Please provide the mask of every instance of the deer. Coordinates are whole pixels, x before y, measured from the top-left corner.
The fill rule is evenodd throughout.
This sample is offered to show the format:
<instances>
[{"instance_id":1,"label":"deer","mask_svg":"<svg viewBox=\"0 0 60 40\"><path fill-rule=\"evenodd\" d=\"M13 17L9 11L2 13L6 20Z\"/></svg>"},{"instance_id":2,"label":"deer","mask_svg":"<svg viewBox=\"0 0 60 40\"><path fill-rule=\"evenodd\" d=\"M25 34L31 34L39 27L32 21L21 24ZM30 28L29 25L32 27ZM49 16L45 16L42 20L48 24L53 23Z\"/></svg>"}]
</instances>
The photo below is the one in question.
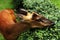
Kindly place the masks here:
<instances>
[{"instance_id":1,"label":"deer","mask_svg":"<svg viewBox=\"0 0 60 40\"><path fill-rule=\"evenodd\" d=\"M3 35L5 39L6 40L17 40L18 36L23 32L29 29L34 28L42 28L54 25L54 22L51 21L40 15L33 12L32 14L31 12L31 14L23 10L21 10L20 14L16 14L15 16L14 11L15 10L9 9L5 9L1 11L0 12L0 30ZM22 20L23 21L16 22L16 16L19 16ZM21 12L24 11L23 13Z\"/></svg>"}]
</instances>

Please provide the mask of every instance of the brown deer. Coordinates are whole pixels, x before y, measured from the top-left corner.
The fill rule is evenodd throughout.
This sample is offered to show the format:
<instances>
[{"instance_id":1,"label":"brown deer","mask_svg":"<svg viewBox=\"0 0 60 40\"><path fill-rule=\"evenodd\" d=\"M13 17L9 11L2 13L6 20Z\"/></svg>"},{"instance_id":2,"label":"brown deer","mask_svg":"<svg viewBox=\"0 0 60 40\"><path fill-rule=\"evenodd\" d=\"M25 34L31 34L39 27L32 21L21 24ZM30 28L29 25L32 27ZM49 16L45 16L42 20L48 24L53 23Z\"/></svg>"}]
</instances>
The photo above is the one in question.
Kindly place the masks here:
<instances>
[{"instance_id":1,"label":"brown deer","mask_svg":"<svg viewBox=\"0 0 60 40\"><path fill-rule=\"evenodd\" d=\"M5 10L0 11L0 30L6 40L17 40L17 38L19 36L20 33L24 32L26 30L30 29L30 28L42 28L53 25L54 23L51 21L42 16L36 14L38 14L32 13L31 15L28 16L28 15L25 16L25 15L19 15L19 17L22 16L21 18L24 20L19 22L16 22L16 18L14 14L14 11L12 9L5 9ZM29 16L31 16L30 18ZM24 17L26 17L25 19ZM26 13L29 14L29 13ZM26 17L27 16L27 17ZM28 18L27 18L28 17Z\"/></svg>"}]
</instances>

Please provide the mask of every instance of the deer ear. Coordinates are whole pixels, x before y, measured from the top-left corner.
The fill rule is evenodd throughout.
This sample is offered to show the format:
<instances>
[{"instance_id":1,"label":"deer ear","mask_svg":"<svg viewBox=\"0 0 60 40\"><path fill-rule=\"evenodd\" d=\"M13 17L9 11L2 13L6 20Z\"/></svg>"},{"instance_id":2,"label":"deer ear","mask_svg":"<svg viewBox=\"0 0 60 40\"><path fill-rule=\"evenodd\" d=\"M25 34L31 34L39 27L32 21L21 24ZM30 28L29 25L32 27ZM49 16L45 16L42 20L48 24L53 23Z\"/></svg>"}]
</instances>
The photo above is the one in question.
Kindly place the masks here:
<instances>
[{"instance_id":1,"label":"deer ear","mask_svg":"<svg viewBox=\"0 0 60 40\"><path fill-rule=\"evenodd\" d=\"M20 8L19 14L22 14L26 16L27 14L27 10Z\"/></svg>"},{"instance_id":2,"label":"deer ear","mask_svg":"<svg viewBox=\"0 0 60 40\"><path fill-rule=\"evenodd\" d=\"M20 8L19 13L15 15L17 16L22 19L23 19L24 16L27 16L28 13L27 10Z\"/></svg>"},{"instance_id":3,"label":"deer ear","mask_svg":"<svg viewBox=\"0 0 60 40\"><path fill-rule=\"evenodd\" d=\"M37 13L33 12L32 15L33 13L32 18L32 20L35 20L40 18L40 17Z\"/></svg>"}]
</instances>

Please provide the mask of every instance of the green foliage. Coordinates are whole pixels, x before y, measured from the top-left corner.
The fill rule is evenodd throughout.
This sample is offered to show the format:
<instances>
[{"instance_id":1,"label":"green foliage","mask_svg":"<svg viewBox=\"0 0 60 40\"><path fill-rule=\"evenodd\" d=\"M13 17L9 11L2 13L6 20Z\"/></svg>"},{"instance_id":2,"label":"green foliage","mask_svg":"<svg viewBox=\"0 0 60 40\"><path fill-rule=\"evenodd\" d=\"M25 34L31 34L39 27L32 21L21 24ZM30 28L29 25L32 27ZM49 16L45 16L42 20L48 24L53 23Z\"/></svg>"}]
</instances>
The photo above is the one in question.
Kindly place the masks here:
<instances>
[{"instance_id":1,"label":"green foliage","mask_svg":"<svg viewBox=\"0 0 60 40\"><path fill-rule=\"evenodd\" d=\"M12 3L12 0L0 0L0 10L8 8L13 8L14 7Z\"/></svg>"},{"instance_id":2,"label":"green foliage","mask_svg":"<svg viewBox=\"0 0 60 40\"><path fill-rule=\"evenodd\" d=\"M14 8L14 5L15 7L18 7L18 5L21 5L21 1L23 3L23 6L24 8L32 12L33 11L37 12L43 15L47 18L55 22L55 25L49 28L48 27L43 29L31 29L21 34L20 37L18 38L18 40L60 40L60 10L57 7L59 7L60 8L60 2L59 2L60 0L58 1L57 0L52 0L50 1L50 0L24 0L22 1L22 0L14 0L12 1L12 0L0 0L0 11L1 9L5 9L5 8ZM0 40L4 40L3 37L0 35ZM13 2L13 4L11 2ZM56 4L56 6L54 4ZM57 5L58 3L59 5ZM58 6L56 7L56 6ZM53 3L53 4L52 4ZM18 19L18 18L17 18Z\"/></svg>"},{"instance_id":3,"label":"green foliage","mask_svg":"<svg viewBox=\"0 0 60 40\"><path fill-rule=\"evenodd\" d=\"M28 31L23 33L19 38L23 40L25 39L28 40L59 40L60 38L60 10L53 4L52 3L50 0L25 0L23 1L24 5L23 3L24 8L32 12L33 11L37 12L43 15L47 18L55 22L55 25L49 28L47 26L46 30L45 28L41 29L37 29L31 30L31 29Z\"/></svg>"},{"instance_id":4,"label":"green foliage","mask_svg":"<svg viewBox=\"0 0 60 40\"><path fill-rule=\"evenodd\" d=\"M55 4L57 8L58 7L60 10L60 0L52 0L50 1L54 3L52 4Z\"/></svg>"},{"instance_id":5,"label":"green foliage","mask_svg":"<svg viewBox=\"0 0 60 40\"><path fill-rule=\"evenodd\" d=\"M0 34L0 40L4 40L4 39L1 33Z\"/></svg>"}]
</instances>

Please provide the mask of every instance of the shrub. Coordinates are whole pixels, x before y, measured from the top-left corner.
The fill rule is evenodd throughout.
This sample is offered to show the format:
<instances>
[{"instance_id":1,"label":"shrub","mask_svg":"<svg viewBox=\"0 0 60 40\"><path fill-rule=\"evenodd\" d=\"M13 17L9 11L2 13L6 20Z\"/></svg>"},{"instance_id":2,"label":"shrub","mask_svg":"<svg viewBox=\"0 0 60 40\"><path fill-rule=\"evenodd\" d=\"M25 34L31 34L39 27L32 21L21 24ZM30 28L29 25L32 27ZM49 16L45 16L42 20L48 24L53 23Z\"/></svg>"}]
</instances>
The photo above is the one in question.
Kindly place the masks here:
<instances>
[{"instance_id":1,"label":"shrub","mask_svg":"<svg viewBox=\"0 0 60 40\"><path fill-rule=\"evenodd\" d=\"M29 11L31 12L34 11L39 13L43 15L47 18L55 22L55 25L49 28L47 26L46 30L45 28L41 29L31 29L26 32L25 32L22 34L21 35L18 39L25 40L59 40L60 38L60 31L59 33L60 29L60 11L57 7L56 8L54 4L52 4L50 0L24 0L23 3L23 7Z\"/></svg>"}]
</instances>

